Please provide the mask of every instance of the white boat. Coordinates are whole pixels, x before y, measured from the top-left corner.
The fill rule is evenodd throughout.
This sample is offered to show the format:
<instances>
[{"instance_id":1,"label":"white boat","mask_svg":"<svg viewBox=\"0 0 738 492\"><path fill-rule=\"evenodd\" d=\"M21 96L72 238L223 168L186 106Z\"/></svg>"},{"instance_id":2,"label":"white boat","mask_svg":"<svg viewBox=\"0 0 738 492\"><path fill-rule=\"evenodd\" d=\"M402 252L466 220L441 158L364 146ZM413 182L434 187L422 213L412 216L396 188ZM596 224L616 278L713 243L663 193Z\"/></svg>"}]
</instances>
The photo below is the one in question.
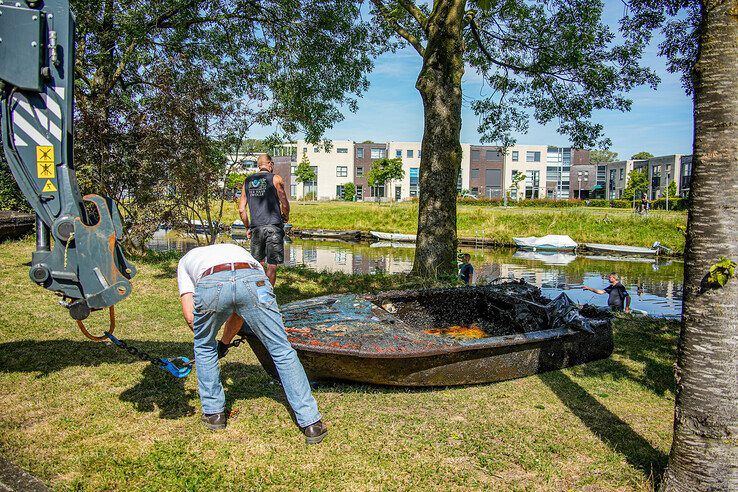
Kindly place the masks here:
<instances>
[{"instance_id":1,"label":"white boat","mask_svg":"<svg viewBox=\"0 0 738 492\"><path fill-rule=\"evenodd\" d=\"M370 248L415 248L415 244L407 242L399 242L383 241L379 241L370 244Z\"/></svg>"},{"instance_id":2,"label":"white boat","mask_svg":"<svg viewBox=\"0 0 738 492\"><path fill-rule=\"evenodd\" d=\"M384 232L370 231L371 235L376 238L384 241L397 242L415 242L418 236L411 234L389 233Z\"/></svg>"},{"instance_id":3,"label":"white boat","mask_svg":"<svg viewBox=\"0 0 738 492\"><path fill-rule=\"evenodd\" d=\"M517 251L513 254L513 258L540 261L548 265L567 265L578 258L574 254L549 251L540 252L538 251Z\"/></svg>"},{"instance_id":4,"label":"white boat","mask_svg":"<svg viewBox=\"0 0 738 492\"><path fill-rule=\"evenodd\" d=\"M546 251L568 251L576 249L577 243L571 239L568 235L548 235L541 237L532 237L512 238L518 248L531 250L535 251L539 250Z\"/></svg>"},{"instance_id":5,"label":"white boat","mask_svg":"<svg viewBox=\"0 0 738 492\"><path fill-rule=\"evenodd\" d=\"M590 243L582 244L586 249L597 252L601 252L642 255L657 255L660 249L656 248L649 248L632 246Z\"/></svg>"}]
</instances>

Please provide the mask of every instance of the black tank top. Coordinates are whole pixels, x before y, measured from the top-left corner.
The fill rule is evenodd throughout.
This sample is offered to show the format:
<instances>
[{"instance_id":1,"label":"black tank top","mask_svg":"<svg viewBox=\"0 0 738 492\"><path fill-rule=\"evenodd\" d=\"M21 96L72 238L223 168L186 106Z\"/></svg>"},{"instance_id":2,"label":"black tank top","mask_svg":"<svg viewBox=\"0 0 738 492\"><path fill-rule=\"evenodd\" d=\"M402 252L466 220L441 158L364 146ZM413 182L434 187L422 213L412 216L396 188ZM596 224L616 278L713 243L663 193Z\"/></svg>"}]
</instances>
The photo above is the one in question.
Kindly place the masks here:
<instances>
[{"instance_id":1,"label":"black tank top","mask_svg":"<svg viewBox=\"0 0 738 492\"><path fill-rule=\"evenodd\" d=\"M258 172L246 178L245 183L245 188L247 201L250 214L250 226L254 227L266 225L282 225L283 222L281 212L279 200L276 188L273 183L274 173Z\"/></svg>"}]
</instances>

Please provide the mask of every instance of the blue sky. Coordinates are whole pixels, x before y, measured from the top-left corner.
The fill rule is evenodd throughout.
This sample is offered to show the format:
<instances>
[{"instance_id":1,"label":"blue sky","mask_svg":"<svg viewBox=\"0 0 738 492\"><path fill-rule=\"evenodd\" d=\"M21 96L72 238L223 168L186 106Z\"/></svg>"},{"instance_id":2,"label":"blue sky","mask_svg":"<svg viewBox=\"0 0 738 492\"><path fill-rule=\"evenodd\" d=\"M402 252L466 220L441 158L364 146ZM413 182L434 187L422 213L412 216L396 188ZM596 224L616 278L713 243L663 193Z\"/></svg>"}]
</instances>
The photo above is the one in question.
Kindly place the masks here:
<instances>
[{"instance_id":1,"label":"blue sky","mask_svg":"<svg viewBox=\"0 0 738 492\"><path fill-rule=\"evenodd\" d=\"M595 121L604 124L606 134L612 141L611 150L618 152L621 159L628 158L639 151L646 150L657 156L678 153L691 154L693 125L691 98L686 96L680 84L679 75L668 73L665 68L665 60L657 56L657 45L662 38L657 34L643 57L642 64L653 68L662 79L656 91L646 87L638 87L628 95L634 101L629 113L602 111L596 114ZM386 54L376 59L373 72L369 75L370 87L360 100L358 113L344 112L345 119L327 132L326 137L333 140L421 141L423 131L423 114L420 96L414 86L421 64L421 59L411 47L392 54ZM481 90L479 77L468 69L463 82L464 100L461 141L465 143L478 144L480 137L477 131L478 119L470 108L470 102ZM516 135L518 143L568 146L567 138L557 133L555 124L541 126L532 121L528 133ZM621 0L606 0L604 20L616 30L617 22L624 10Z\"/></svg>"}]
</instances>

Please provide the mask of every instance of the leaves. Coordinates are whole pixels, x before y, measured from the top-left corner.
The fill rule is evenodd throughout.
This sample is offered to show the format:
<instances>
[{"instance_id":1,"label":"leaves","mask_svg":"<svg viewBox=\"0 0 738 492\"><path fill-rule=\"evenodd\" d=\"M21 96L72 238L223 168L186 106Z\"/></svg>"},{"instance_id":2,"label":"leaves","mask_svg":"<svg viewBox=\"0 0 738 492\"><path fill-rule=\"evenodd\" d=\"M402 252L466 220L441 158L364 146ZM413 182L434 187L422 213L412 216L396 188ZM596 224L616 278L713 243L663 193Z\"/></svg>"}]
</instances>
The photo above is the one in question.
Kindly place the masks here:
<instances>
[{"instance_id":1,"label":"leaves","mask_svg":"<svg viewBox=\"0 0 738 492\"><path fill-rule=\"evenodd\" d=\"M296 168L295 173L296 179L298 183L309 183L317 181L317 176L314 169L311 166L311 164L306 154L304 154L300 162Z\"/></svg>"},{"instance_id":2,"label":"leaves","mask_svg":"<svg viewBox=\"0 0 738 492\"><path fill-rule=\"evenodd\" d=\"M379 186L391 180L400 180L404 178L405 173L402 167L402 158L382 158L373 161L372 166L367 175L367 181L370 186Z\"/></svg>"},{"instance_id":3,"label":"leaves","mask_svg":"<svg viewBox=\"0 0 738 492\"><path fill-rule=\"evenodd\" d=\"M706 278L706 283L713 288L720 288L725 286L729 279L735 275L736 262L723 256L718 262L712 265Z\"/></svg>"}]
</instances>

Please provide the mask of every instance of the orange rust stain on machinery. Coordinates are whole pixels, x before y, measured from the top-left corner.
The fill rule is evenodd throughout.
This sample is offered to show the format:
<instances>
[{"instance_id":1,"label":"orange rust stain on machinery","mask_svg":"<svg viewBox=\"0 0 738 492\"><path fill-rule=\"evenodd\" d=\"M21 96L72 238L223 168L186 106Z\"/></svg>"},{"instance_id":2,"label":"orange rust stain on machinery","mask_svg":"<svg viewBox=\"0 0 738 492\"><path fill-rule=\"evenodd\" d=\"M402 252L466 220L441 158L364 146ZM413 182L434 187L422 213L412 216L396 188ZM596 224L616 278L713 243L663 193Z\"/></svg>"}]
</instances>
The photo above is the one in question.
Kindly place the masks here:
<instances>
[{"instance_id":1,"label":"orange rust stain on machinery","mask_svg":"<svg viewBox=\"0 0 738 492\"><path fill-rule=\"evenodd\" d=\"M485 331L478 326L473 324L472 326L466 326L456 325L444 328L424 330L424 333L432 335L445 336L462 339L477 339L484 338L488 336Z\"/></svg>"}]
</instances>

